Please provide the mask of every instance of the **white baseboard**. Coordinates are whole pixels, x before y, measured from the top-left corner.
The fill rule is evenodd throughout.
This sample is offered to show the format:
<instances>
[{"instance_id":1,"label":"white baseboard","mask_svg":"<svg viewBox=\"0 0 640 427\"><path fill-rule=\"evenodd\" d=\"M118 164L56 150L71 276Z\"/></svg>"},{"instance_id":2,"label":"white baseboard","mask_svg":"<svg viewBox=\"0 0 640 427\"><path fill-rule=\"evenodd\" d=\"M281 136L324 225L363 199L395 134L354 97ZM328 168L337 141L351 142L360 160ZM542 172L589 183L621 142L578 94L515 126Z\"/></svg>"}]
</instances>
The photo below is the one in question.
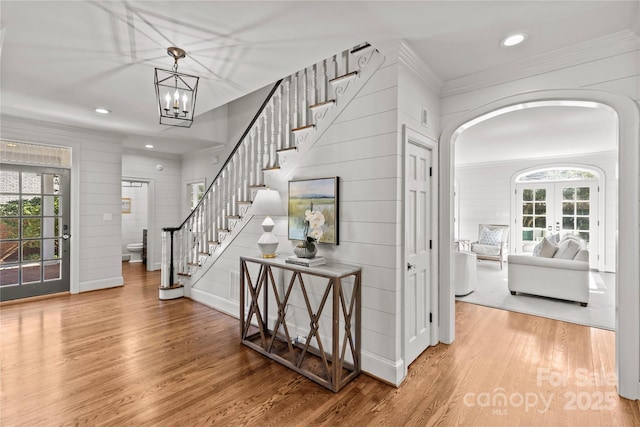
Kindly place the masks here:
<instances>
[{"instance_id":1,"label":"white baseboard","mask_svg":"<svg viewBox=\"0 0 640 427\"><path fill-rule=\"evenodd\" d=\"M400 359L395 362L368 352L364 350L361 350L362 366L362 371L372 375L384 381L399 387L404 379L404 360Z\"/></svg>"},{"instance_id":2,"label":"white baseboard","mask_svg":"<svg viewBox=\"0 0 640 427\"><path fill-rule=\"evenodd\" d=\"M239 318L239 307L238 302L232 301L207 292L205 292L196 288L190 288L188 292L185 295L197 302L222 312L236 318Z\"/></svg>"},{"instance_id":3,"label":"white baseboard","mask_svg":"<svg viewBox=\"0 0 640 427\"><path fill-rule=\"evenodd\" d=\"M91 281L79 282L79 292L84 292L123 286L124 282L122 276L119 276L110 278Z\"/></svg>"}]
</instances>

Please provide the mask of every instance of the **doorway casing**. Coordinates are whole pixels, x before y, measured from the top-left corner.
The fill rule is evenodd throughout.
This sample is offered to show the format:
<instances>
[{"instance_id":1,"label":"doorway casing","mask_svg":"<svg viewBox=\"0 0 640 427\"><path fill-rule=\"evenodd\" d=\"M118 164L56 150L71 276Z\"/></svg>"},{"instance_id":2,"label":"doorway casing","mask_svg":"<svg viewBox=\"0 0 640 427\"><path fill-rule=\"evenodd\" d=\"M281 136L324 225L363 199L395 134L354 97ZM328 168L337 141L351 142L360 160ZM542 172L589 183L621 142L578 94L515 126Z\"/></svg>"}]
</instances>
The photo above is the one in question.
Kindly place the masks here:
<instances>
[{"instance_id":1,"label":"doorway casing","mask_svg":"<svg viewBox=\"0 0 640 427\"><path fill-rule=\"evenodd\" d=\"M469 123L483 120L517 108L525 108L546 103L567 101L590 102L611 108L616 112L618 120L618 137L619 193L616 291L616 364L619 394L625 398L640 399L640 269L638 260L640 256L639 232L640 228L639 207L640 194L639 190L640 164L640 113L636 104L626 96L607 91L583 89L565 89L530 92L500 99L467 112L445 128L440 138L439 161L440 178L439 273L439 337L441 342L450 343L455 339L455 301L451 280L453 276L454 228L452 216L454 211L453 198L453 178L455 174L454 159L456 139Z\"/></svg>"}]
</instances>

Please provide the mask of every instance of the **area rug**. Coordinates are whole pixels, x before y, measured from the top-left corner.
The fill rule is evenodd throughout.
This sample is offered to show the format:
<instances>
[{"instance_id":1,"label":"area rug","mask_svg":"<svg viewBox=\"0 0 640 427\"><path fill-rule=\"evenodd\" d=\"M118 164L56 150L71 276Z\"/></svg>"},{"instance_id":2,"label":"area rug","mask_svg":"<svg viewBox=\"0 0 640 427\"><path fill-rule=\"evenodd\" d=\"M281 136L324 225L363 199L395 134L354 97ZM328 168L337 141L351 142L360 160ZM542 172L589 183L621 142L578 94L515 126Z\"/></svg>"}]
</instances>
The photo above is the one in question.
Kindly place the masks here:
<instances>
[{"instance_id":1,"label":"area rug","mask_svg":"<svg viewBox=\"0 0 640 427\"><path fill-rule=\"evenodd\" d=\"M582 307L577 303L562 301L550 298L521 294L511 295L507 286L507 266L501 272L495 263L480 263L478 265L478 284L475 290L466 296L456 297L457 300L500 309L539 316L607 330L615 330L615 274L590 272L590 299L587 307Z\"/></svg>"}]
</instances>

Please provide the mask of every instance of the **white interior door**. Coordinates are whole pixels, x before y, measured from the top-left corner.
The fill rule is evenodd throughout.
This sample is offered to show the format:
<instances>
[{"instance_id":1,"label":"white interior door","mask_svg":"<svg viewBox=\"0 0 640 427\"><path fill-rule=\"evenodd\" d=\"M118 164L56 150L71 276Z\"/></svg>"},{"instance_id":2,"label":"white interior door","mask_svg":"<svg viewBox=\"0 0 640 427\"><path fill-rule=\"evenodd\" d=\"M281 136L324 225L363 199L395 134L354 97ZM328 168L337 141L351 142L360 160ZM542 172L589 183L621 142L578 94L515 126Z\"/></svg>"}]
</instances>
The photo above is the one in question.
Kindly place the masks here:
<instances>
[{"instance_id":1,"label":"white interior door","mask_svg":"<svg viewBox=\"0 0 640 427\"><path fill-rule=\"evenodd\" d=\"M406 313L405 336L405 356L407 365L417 358L429 345L430 341L431 315L431 246L432 234L431 214L432 204L431 177L432 153L431 149L408 142L405 157L405 257L407 265L405 267L405 307Z\"/></svg>"}]
</instances>

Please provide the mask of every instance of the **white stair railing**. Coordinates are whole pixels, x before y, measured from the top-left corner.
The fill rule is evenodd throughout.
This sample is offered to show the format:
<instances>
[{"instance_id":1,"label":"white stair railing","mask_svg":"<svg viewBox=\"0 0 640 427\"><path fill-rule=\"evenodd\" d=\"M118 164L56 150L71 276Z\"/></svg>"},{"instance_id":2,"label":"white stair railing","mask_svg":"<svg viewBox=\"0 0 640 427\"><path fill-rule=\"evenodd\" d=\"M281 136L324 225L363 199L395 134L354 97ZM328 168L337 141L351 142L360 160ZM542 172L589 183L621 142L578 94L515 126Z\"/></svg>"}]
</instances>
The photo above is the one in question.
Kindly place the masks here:
<instances>
[{"instance_id":1,"label":"white stair railing","mask_svg":"<svg viewBox=\"0 0 640 427\"><path fill-rule=\"evenodd\" d=\"M366 61L352 60L361 55L364 49L374 49L365 43L355 48L345 51L303 69L277 82L240 140L196 207L180 226L163 229L162 268L161 288L171 288L178 286L212 255L226 246L225 242L248 212L254 193L265 184L265 172L279 170L279 152L294 151L306 140L306 134L324 115L328 106L334 105L345 90L345 86L334 86L335 81L354 77ZM316 109L322 109L322 114L317 113Z\"/></svg>"}]
</instances>

